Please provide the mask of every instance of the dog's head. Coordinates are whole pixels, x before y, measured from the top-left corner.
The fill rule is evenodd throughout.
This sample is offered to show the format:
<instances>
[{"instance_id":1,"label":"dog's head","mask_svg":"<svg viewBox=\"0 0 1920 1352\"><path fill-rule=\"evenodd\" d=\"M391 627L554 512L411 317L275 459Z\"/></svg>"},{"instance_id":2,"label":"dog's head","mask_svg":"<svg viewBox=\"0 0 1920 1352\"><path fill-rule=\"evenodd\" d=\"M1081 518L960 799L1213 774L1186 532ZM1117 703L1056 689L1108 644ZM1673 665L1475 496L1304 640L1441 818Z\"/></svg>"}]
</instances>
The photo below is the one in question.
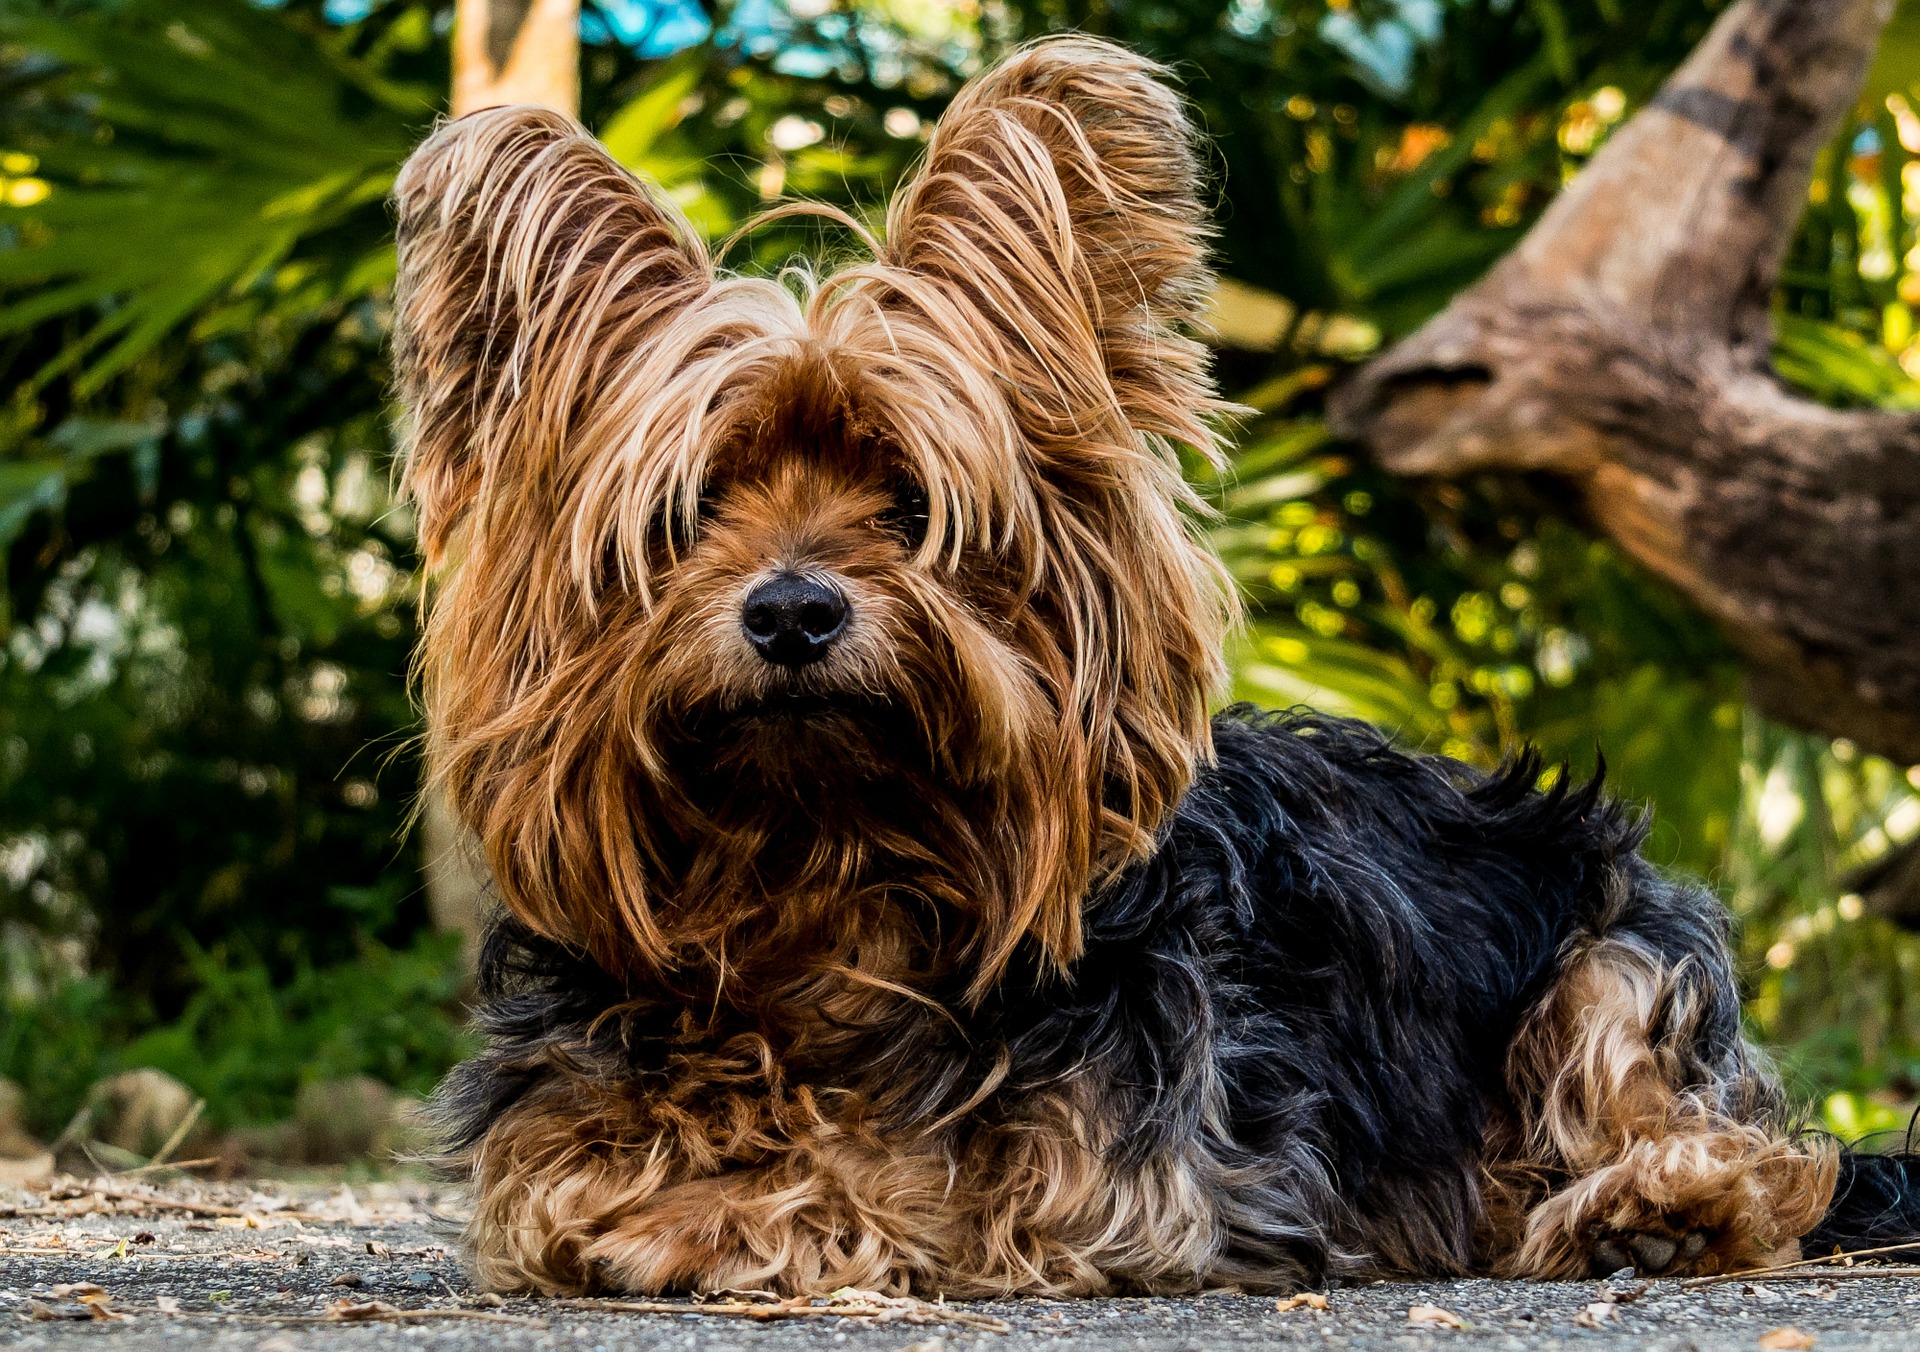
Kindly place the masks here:
<instances>
[{"instance_id":1,"label":"dog's head","mask_svg":"<svg viewBox=\"0 0 1920 1352\"><path fill-rule=\"evenodd\" d=\"M895 199L873 260L814 283L719 275L684 218L562 116L524 108L481 112L442 127L400 177L399 377L410 415L406 476L428 561L443 572L422 655L434 771L482 842L505 901L527 922L619 971L709 957L750 927L765 947L880 904L929 908L984 984L1025 936L1063 963L1078 951L1080 900L1101 878L1144 851L1207 748L1206 711L1229 603L1214 566L1191 536L1178 448L1213 453L1205 353L1188 335L1207 286L1194 137L1179 102L1141 58L1085 38L1028 47L966 87L940 122L921 170Z\"/></svg>"}]
</instances>

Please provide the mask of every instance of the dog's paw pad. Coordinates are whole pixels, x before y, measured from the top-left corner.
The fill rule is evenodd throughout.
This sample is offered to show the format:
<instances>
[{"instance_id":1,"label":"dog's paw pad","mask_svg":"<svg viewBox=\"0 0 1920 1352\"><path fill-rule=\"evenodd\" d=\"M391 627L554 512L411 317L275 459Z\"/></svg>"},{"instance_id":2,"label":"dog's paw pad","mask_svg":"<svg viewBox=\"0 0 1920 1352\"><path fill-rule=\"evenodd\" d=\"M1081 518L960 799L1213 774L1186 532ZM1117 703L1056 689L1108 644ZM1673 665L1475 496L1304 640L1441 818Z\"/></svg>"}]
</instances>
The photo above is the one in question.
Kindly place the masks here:
<instances>
[{"instance_id":1,"label":"dog's paw pad","mask_svg":"<svg viewBox=\"0 0 1920 1352\"><path fill-rule=\"evenodd\" d=\"M1710 1239L1704 1231L1691 1230L1677 1234L1654 1231L1606 1232L1593 1237L1591 1249L1591 1269L1596 1276L1607 1276L1625 1269L1642 1276L1659 1276L1689 1264L1705 1251Z\"/></svg>"},{"instance_id":2,"label":"dog's paw pad","mask_svg":"<svg viewBox=\"0 0 1920 1352\"><path fill-rule=\"evenodd\" d=\"M1638 1272L1663 1272L1672 1264L1680 1249L1679 1241L1666 1235L1642 1233L1634 1235L1627 1240L1627 1247L1633 1256L1633 1265Z\"/></svg>"}]
</instances>

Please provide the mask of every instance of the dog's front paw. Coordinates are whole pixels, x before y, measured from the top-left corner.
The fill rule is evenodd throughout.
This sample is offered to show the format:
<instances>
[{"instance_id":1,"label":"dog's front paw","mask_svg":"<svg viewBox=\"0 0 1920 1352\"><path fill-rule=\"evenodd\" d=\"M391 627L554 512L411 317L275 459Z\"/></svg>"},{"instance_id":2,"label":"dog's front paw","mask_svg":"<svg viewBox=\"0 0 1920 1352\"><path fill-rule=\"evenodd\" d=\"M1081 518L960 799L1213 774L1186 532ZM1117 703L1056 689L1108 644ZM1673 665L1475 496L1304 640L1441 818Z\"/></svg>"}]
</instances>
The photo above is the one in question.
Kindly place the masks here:
<instances>
[{"instance_id":1,"label":"dog's front paw","mask_svg":"<svg viewBox=\"0 0 1920 1352\"><path fill-rule=\"evenodd\" d=\"M1664 1227L1626 1231L1615 1230L1595 1225L1590 1232L1590 1268L1593 1276L1602 1277L1627 1269L1644 1278L1685 1272L1709 1247L1713 1236L1709 1230Z\"/></svg>"},{"instance_id":2,"label":"dog's front paw","mask_svg":"<svg viewBox=\"0 0 1920 1352\"><path fill-rule=\"evenodd\" d=\"M1632 1142L1614 1162L1586 1174L1529 1212L1523 1241L1498 1268L1504 1275L1565 1280L1632 1269L1644 1276L1714 1274L1775 1266L1799 1258L1798 1237L1816 1224L1832 1192L1831 1154L1790 1139L1766 1137L1757 1129L1729 1127L1717 1131L1678 1133Z\"/></svg>"}]
</instances>

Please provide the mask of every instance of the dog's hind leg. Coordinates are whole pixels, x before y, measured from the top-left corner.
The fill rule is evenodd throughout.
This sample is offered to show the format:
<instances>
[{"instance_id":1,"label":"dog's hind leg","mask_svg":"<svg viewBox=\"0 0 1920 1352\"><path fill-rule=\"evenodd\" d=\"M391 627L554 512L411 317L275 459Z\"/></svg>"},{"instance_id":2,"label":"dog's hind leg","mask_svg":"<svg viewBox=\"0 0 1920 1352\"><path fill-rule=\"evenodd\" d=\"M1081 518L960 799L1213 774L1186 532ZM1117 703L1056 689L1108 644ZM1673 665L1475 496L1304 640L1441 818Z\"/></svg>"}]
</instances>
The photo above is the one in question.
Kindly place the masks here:
<instances>
[{"instance_id":1,"label":"dog's hind leg","mask_svg":"<svg viewBox=\"0 0 1920 1352\"><path fill-rule=\"evenodd\" d=\"M1724 949L1715 933L1691 953L1629 935L1596 939L1572 953L1513 1045L1508 1062L1509 1116L1489 1139L1488 1214L1481 1247L1489 1268L1509 1277L1576 1278L1631 1267L1643 1273L1712 1273L1774 1264L1798 1258L1798 1239L1819 1223L1833 1192L1838 1156L1825 1142L1800 1138L1785 1119L1778 1090L1739 1030L1737 999Z\"/></svg>"}]
</instances>

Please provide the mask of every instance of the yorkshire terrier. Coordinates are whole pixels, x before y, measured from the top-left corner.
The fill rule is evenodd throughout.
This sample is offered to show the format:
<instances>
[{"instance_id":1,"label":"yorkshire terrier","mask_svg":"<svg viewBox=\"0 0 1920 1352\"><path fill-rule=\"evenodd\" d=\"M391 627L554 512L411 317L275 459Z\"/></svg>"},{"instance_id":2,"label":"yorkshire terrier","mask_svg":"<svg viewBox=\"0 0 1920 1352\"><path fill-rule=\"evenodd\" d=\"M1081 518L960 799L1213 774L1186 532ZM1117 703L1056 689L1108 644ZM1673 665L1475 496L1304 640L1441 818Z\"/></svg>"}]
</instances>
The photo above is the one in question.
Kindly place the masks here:
<instances>
[{"instance_id":1,"label":"yorkshire terrier","mask_svg":"<svg viewBox=\"0 0 1920 1352\"><path fill-rule=\"evenodd\" d=\"M405 479L437 587L421 653L432 775L481 842L507 913L483 956L485 1051L453 1073L439 1096L453 1159L475 1188L469 1257L486 1286L547 1292L869 1288L966 1296L1283 1288L1385 1274L1713 1273L1790 1260L1801 1246L1920 1234L1903 1162L1854 1157L1799 1129L1765 1060L1743 1037L1726 913L1707 891L1664 878L1635 853L1643 830L1594 786L1541 789L1530 756L1493 775L1396 749L1366 726L1307 714L1208 713L1233 607L1180 471L1182 451L1218 458L1222 413L1196 331L1210 286L1197 134L1156 65L1102 41L1069 36L1024 47L958 94L865 261L817 282L723 274L680 212L561 115L520 107L478 112L435 131L400 175L396 361L408 418Z\"/></svg>"}]
</instances>

